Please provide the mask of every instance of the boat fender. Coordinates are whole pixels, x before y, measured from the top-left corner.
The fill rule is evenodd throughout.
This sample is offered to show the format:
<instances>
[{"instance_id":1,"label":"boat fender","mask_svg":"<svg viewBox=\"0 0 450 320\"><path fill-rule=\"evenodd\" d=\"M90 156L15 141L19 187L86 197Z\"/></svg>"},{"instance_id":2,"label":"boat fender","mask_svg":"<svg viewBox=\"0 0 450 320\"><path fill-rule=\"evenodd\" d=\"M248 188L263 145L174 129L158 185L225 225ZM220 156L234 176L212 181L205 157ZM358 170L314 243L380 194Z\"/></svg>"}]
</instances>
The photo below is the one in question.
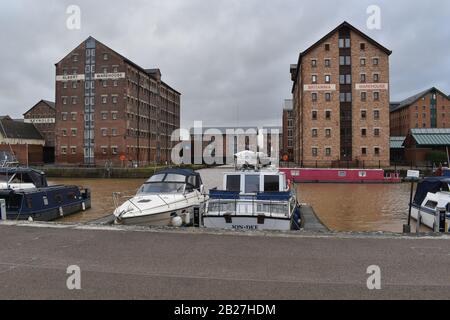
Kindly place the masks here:
<instances>
[{"instance_id":1,"label":"boat fender","mask_svg":"<svg viewBox=\"0 0 450 320\"><path fill-rule=\"evenodd\" d=\"M178 228L182 226L183 225L183 221L181 217L177 216L176 216L172 218L171 222L173 227Z\"/></svg>"},{"instance_id":2,"label":"boat fender","mask_svg":"<svg viewBox=\"0 0 450 320\"><path fill-rule=\"evenodd\" d=\"M64 216L64 212L62 207L59 207L59 214L62 218Z\"/></svg>"},{"instance_id":3,"label":"boat fender","mask_svg":"<svg viewBox=\"0 0 450 320\"><path fill-rule=\"evenodd\" d=\"M33 222L34 222L33 218L31 216L28 218L28 222L32 223Z\"/></svg>"},{"instance_id":4,"label":"boat fender","mask_svg":"<svg viewBox=\"0 0 450 320\"><path fill-rule=\"evenodd\" d=\"M187 225L189 225L191 221L191 216L190 212L186 211L184 213L183 211L184 217L184 223Z\"/></svg>"},{"instance_id":5,"label":"boat fender","mask_svg":"<svg viewBox=\"0 0 450 320\"><path fill-rule=\"evenodd\" d=\"M82 211L86 211L86 206L85 202L82 202Z\"/></svg>"}]
</instances>

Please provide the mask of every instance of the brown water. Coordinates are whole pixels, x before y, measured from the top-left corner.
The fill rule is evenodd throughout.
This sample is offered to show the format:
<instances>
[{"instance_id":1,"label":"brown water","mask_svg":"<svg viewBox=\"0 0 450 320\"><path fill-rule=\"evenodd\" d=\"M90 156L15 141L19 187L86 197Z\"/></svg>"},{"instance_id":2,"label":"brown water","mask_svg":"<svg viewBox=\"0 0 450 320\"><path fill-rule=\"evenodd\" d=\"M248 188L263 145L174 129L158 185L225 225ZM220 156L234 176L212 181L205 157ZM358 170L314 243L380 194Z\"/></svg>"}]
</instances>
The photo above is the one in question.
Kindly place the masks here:
<instances>
[{"instance_id":1,"label":"brown water","mask_svg":"<svg viewBox=\"0 0 450 320\"><path fill-rule=\"evenodd\" d=\"M381 231L402 232L402 227L407 221L407 215L409 208L410 184L368 184L364 185L358 184L304 184L297 187L300 201L312 205L315 211L325 225L332 230L339 231Z\"/></svg>"},{"instance_id":2,"label":"brown water","mask_svg":"<svg viewBox=\"0 0 450 320\"><path fill-rule=\"evenodd\" d=\"M367 185L355 184L302 184L297 187L300 202L312 205L315 211L322 221L326 225L332 230L339 231L381 231L402 232L402 225L406 223L409 199L410 185L406 184ZM60 220L64 223L73 222L87 222L101 218L114 213L113 192L122 192L132 195L147 179L51 179L50 184L67 184L83 186L91 189L92 195L92 209ZM200 171L202 178L207 189L222 186L222 176L225 169L208 169Z\"/></svg>"}]
</instances>

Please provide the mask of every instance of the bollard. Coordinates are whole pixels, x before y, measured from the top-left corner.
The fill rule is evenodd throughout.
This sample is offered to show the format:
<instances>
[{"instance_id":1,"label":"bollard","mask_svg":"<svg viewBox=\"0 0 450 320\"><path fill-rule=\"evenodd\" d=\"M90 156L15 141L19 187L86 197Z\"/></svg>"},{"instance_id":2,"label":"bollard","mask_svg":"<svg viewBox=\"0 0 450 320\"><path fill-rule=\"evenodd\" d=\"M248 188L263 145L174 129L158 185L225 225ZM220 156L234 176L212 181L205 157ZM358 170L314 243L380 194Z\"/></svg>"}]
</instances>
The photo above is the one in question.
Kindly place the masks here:
<instances>
[{"instance_id":1,"label":"bollard","mask_svg":"<svg viewBox=\"0 0 450 320\"><path fill-rule=\"evenodd\" d=\"M446 209L444 208L437 208L436 211L434 228L434 232L437 233L444 233L446 230Z\"/></svg>"},{"instance_id":2,"label":"bollard","mask_svg":"<svg viewBox=\"0 0 450 320\"><path fill-rule=\"evenodd\" d=\"M195 208L194 206L194 220L193 225L195 228L199 228L200 226L200 207L196 206Z\"/></svg>"},{"instance_id":3,"label":"bollard","mask_svg":"<svg viewBox=\"0 0 450 320\"><path fill-rule=\"evenodd\" d=\"M5 221L7 220L6 203L5 199L0 199L0 219L1 221Z\"/></svg>"}]
</instances>

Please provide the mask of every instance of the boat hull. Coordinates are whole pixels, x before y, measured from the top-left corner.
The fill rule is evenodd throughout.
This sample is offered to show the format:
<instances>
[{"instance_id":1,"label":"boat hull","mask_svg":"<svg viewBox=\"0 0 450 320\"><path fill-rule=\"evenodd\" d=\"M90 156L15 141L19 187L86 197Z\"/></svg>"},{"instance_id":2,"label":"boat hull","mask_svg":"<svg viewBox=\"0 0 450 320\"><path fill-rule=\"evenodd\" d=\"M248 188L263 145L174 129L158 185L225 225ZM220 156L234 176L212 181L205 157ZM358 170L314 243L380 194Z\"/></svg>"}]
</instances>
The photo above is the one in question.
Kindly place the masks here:
<instances>
[{"instance_id":1,"label":"boat hull","mask_svg":"<svg viewBox=\"0 0 450 320\"><path fill-rule=\"evenodd\" d=\"M48 222L53 221L87 210L91 208L91 202L90 198L80 202L74 203L68 205L62 206L62 213L59 208L52 208L38 212L27 214L7 213L7 219L10 220L22 221L29 220L30 218L34 221Z\"/></svg>"},{"instance_id":2,"label":"boat hull","mask_svg":"<svg viewBox=\"0 0 450 320\"><path fill-rule=\"evenodd\" d=\"M204 216L203 219L205 228L234 230L251 231L290 231L292 224L291 219L286 219L265 217L263 221L259 221L258 217L252 216L231 216L228 221L224 216Z\"/></svg>"},{"instance_id":3,"label":"boat hull","mask_svg":"<svg viewBox=\"0 0 450 320\"><path fill-rule=\"evenodd\" d=\"M172 226L172 220L175 215L181 217L184 224L187 225L191 224L193 222L194 212L194 207L198 207L202 208L204 204L198 204L200 205L191 206L163 212L160 213L144 214L138 216L130 217L116 218L115 223L121 225L146 226L152 226L161 227ZM200 216L202 213L201 209Z\"/></svg>"},{"instance_id":4,"label":"boat hull","mask_svg":"<svg viewBox=\"0 0 450 320\"><path fill-rule=\"evenodd\" d=\"M421 224L426 226L431 229L435 229L434 228L436 217L436 213L431 210L429 210L425 208L420 208L421 222ZM417 221L419 214L419 209L417 206L413 206L411 210L411 216L413 219ZM448 225L450 226L450 219L448 215L446 220Z\"/></svg>"}]
</instances>

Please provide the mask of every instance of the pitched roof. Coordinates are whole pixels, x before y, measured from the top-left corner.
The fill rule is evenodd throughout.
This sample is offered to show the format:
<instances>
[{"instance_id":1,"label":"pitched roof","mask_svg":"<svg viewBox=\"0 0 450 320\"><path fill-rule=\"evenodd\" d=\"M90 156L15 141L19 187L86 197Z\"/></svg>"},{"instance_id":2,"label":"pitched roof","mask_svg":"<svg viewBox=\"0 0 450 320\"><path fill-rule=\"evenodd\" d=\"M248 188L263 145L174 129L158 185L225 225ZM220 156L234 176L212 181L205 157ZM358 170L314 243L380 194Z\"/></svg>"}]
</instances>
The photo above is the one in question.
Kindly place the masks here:
<instances>
[{"instance_id":1,"label":"pitched roof","mask_svg":"<svg viewBox=\"0 0 450 320\"><path fill-rule=\"evenodd\" d=\"M159 72L159 69L146 69L140 66L129 59L103 43L91 36L89 36L84 42L91 40L93 40L98 43L102 45L128 63L142 72L147 74L156 72L158 70ZM169 89L171 89L177 93L181 95L182 94L172 88ZM59 61L56 65L60 63L64 58Z\"/></svg>"},{"instance_id":2,"label":"pitched roof","mask_svg":"<svg viewBox=\"0 0 450 320\"><path fill-rule=\"evenodd\" d=\"M403 137L390 137L390 149L402 149L404 148L403 144L406 138L407 137L401 136Z\"/></svg>"},{"instance_id":3,"label":"pitched roof","mask_svg":"<svg viewBox=\"0 0 450 320\"><path fill-rule=\"evenodd\" d=\"M0 134L2 134L4 138L11 139L21 139L40 140L44 140L44 139L40 132L36 128L33 124L26 123L4 118L5 119L0 119Z\"/></svg>"},{"instance_id":4,"label":"pitched roof","mask_svg":"<svg viewBox=\"0 0 450 320\"><path fill-rule=\"evenodd\" d=\"M390 112L394 112L409 106L413 104L422 98L426 95L434 92L442 94L444 97L448 98L446 94L434 87L433 87L412 96L400 102L391 102L390 107Z\"/></svg>"},{"instance_id":5,"label":"pitched roof","mask_svg":"<svg viewBox=\"0 0 450 320\"><path fill-rule=\"evenodd\" d=\"M417 145L422 146L450 146L450 129L411 129L410 136L415 140Z\"/></svg>"},{"instance_id":6,"label":"pitched roof","mask_svg":"<svg viewBox=\"0 0 450 320\"><path fill-rule=\"evenodd\" d=\"M56 102L52 102L47 100L42 99L31 108L23 114L25 115L32 111L34 108L38 106L41 102L45 104L51 108L55 110L56 110L55 103Z\"/></svg>"},{"instance_id":7,"label":"pitched roof","mask_svg":"<svg viewBox=\"0 0 450 320\"><path fill-rule=\"evenodd\" d=\"M392 51L383 46L379 43L346 21L342 23L323 37L304 51L300 53L298 61L297 66L301 65L302 58L308 53L324 41L335 33L342 28L346 27L350 29L365 39L369 42L376 46L386 53L386 54L391 55ZM296 73L293 79L294 83L297 80L300 68L296 68L295 73ZM291 65L291 72L293 69L293 65Z\"/></svg>"}]
</instances>

